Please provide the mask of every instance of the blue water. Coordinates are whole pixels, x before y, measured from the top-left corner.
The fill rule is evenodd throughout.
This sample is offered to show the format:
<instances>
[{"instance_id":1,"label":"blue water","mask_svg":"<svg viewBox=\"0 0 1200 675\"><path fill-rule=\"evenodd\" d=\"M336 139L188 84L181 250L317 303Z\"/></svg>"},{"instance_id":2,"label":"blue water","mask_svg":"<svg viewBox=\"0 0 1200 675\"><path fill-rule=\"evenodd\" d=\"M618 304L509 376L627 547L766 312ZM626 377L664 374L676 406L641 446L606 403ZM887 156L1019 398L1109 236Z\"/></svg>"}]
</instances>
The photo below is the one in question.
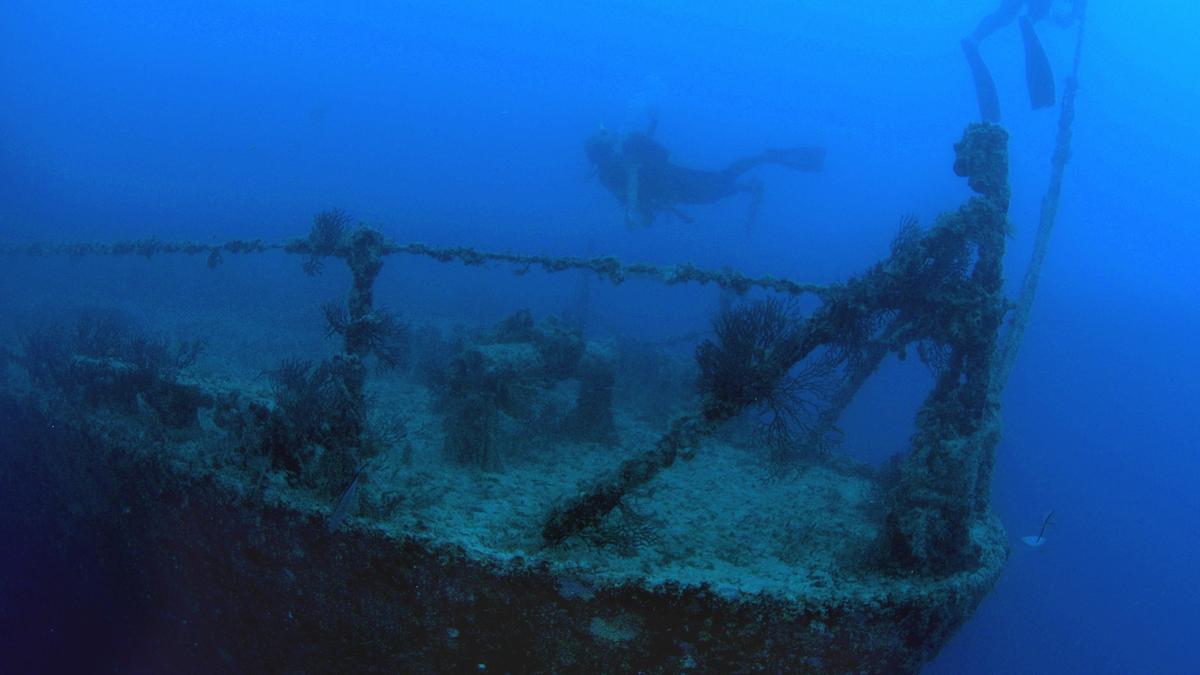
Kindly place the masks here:
<instances>
[{"instance_id":1,"label":"blue water","mask_svg":"<svg viewBox=\"0 0 1200 675\"><path fill-rule=\"evenodd\" d=\"M683 262L824 282L842 279L884 255L902 213L927 221L969 196L950 169L952 143L978 112L959 42L997 2L523 2L306 2L98 3L6 0L0 7L0 233L2 241L302 237L314 212L337 205L396 239L557 254L611 253L632 261ZM1200 421L1200 322L1196 180L1200 173L1197 9L1185 2L1121 3L1092 0L1084 45L1074 156L1067 172L1059 221L1028 335L1005 399L1006 424L992 493L1015 547L1006 573L976 616L926 670L931 673L1156 673L1200 671L1193 638L1200 629ZM640 129L651 107L659 112L658 138L681 164L714 167L769 146L816 144L829 149L823 173L760 170L767 190L754 229L746 235L744 198L688 210L695 221L628 230L617 202L590 176L581 143L601 125L620 132ZM1013 287L1024 269L1049 168L1057 112L1027 110L1019 31L1013 24L983 43L1011 135L1013 199L1009 275ZM428 298L413 297L406 310L449 306L471 319L494 320L521 305L552 312L573 290L564 278L502 279L481 288L460 268L428 266ZM703 327L715 303L712 290L640 287L593 292L604 329L658 339ZM1045 23L1038 30L1062 88L1076 34ZM1058 521L1040 550L1020 544L1050 508ZM860 430L858 452L872 456L870 429ZM900 370L889 375L899 391L913 385Z\"/></svg>"}]
</instances>

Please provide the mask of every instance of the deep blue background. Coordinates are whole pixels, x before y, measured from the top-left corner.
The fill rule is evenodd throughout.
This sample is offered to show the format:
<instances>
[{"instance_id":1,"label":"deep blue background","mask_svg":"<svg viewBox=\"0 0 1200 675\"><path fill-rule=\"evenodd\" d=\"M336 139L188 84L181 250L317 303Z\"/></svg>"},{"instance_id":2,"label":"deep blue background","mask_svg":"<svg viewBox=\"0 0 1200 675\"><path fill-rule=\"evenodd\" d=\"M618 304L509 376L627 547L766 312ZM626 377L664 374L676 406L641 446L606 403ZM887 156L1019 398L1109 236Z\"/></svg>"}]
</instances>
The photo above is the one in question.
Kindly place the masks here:
<instances>
[{"instance_id":1,"label":"deep blue background","mask_svg":"<svg viewBox=\"0 0 1200 675\"><path fill-rule=\"evenodd\" d=\"M724 266L815 281L842 279L884 254L901 214L913 212L926 221L969 195L949 170L952 144L976 110L958 41L995 2L471 2L316 2L8 2L0 3L0 240L209 239L300 236L316 210L339 205L398 239L548 253L613 253L628 259ZM1030 331L1005 399L1006 430L994 483L995 506L1014 538L1013 556L999 587L928 672L1196 672L1200 667L1193 643L1200 625L1200 460L1196 452L1200 324L1196 180L1200 173L1195 31L1200 13L1188 2L1124 3L1091 1L1074 149L1052 248ZM767 146L819 143L829 148L828 167L819 175L763 169L767 195L753 234L743 232L744 201L691 210L696 224L667 223L630 233L615 202L589 176L580 143L601 124L619 130L640 128L651 105L661 112L660 138L681 162L714 167ZM490 321L521 305L556 311L572 295L575 279L389 263L389 272L407 293L392 303L410 315L433 312ZM1009 275L1015 283L1024 267L1048 170L1056 113L1026 111L1019 34L1010 26L984 44L1012 135L1013 227ZM597 329L661 338L703 328L716 301L712 289L669 289L633 284L595 289ZM925 381L918 368L891 364L851 412L849 452L874 460L898 448ZM1039 32L1062 80L1075 35L1044 24ZM1048 544L1036 552L1018 543L1051 507L1058 516ZM861 424L869 416L886 421L886 432ZM7 284L5 300L30 291Z\"/></svg>"}]
</instances>

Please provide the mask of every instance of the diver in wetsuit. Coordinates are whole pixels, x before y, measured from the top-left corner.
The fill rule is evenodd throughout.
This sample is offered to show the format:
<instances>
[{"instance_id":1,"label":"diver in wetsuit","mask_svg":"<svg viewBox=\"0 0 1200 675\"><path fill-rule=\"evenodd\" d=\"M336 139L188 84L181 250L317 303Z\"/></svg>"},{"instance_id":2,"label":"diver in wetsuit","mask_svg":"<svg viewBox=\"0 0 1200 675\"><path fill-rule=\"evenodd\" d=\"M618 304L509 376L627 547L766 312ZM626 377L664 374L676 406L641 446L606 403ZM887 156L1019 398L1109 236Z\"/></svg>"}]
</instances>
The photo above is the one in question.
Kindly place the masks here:
<instances>
[{"instance_id":1,"label":"diver in wetsuit","mask_svg":"<svg viewBox=\"0 0 1200 675\"><path fill-rule=\"evenodd\" d=\"M650 225L661 211L672 214L686 222L691 222L691 218L677 208L682 204L709 204L740 193L748 193L752 199L749 221L753 222L762 193L762 182L756 179L742 180L743 174L760 164L773 163L801 171L820 171L825 153L824 148L810 147L769 150L757 155L737 160L720 170L706 170L683 167L670 161L668 150L651 137L657 122L653 117L647 132L637 132L622 136L605 131L598 132L585 142L585 152L595 168L599 181L625 207L625 221L628 226Z\"/></svg>"},{"instance_id":2,"label":"diver in wetsuit","mask_svg":"<svg viewBox=\"0 0 1200 675\"><path fill-rule=\"evenodd\" d=\"M981 20L975 30L960 43L972 72L982 119L993 123L1000 120L1000 107L994 82L978 51L979 44L990 35L1013 21L1024 7L1027 12L1019 18L1025 54L1026 79L1031 105L1034 110L1054 106L1056 99L1055 84L1052 69L1033 26L1049 14L1056 0L1002 0L999 8ZM1065 28L1083 19L1086 0L1064 0L1072 5L1069 11L1051 17L1055 24Z\"/></svg>"}]
</instances>

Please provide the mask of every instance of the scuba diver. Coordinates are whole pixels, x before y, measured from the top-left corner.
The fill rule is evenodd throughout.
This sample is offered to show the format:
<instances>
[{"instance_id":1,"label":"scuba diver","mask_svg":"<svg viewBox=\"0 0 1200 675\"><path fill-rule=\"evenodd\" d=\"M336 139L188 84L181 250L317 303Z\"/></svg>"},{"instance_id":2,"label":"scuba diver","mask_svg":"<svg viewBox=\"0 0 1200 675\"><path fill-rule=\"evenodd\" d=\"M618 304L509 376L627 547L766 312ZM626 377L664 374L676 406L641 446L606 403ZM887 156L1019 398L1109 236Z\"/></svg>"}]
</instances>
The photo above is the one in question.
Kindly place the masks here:
<instances>
[{"instance_id":1,"label":"scuba diver","mask_svg":"<svg viewBox=\"0 0 1200 675\"><path fill-rule=\"evenodd\" d=\"M818 146L768 150L760 154L740 159L719 170L706 170L683 167L670 161L668 150L652 138L658 119L652 114L648 130L622 136L602 130L585 141L585 152L594 166L599 181L624 206L626 224L631 227L651 225L659 213L666 212L690 224L693 220L679 209L679 205L712 203L740 193L750 194L752 201L748 223L753 223L762 194L762 183L759 179L742 180L745 173L761 164L776 164L800 171L820 171L826 151Z\"/></svg>"},{"instance_id":2,"label":"scuba diver","mask_svg":"<svg viewBox=\"0 0 1200 675\"><path fill-rule=\"evenodd\" d=\"M979 44L989 36L1012 21L1024 7L1026 12L1019 20L1025 55L1026 79L1031 106L1034 110L1053 106L1056 101L1055 83L1051 66L1033 26L1049 14L1056 0L1002 0L999 8L981 20L975 29L961 44L973 76L982 120L997 123L1001 118L999 102L994 82L979 53ZM1072 5L1068 11L1051 16L1051 20L1062 28L1066 28L1083 19L1086 0L1064 0Z\"/></svg>"}]
</instances>

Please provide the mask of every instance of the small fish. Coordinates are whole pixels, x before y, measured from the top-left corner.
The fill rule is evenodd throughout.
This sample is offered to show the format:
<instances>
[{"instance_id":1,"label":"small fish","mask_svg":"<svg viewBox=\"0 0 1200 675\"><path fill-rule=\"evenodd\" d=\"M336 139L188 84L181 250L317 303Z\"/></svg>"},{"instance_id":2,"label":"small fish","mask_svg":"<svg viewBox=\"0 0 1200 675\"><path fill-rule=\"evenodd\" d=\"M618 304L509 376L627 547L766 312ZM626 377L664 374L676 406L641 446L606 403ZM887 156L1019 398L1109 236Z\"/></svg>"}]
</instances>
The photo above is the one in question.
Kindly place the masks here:
<instances>
[{"instance_id":1,"label":"small fish","mask_svg":"<svg viewBox=\"0 0 1200 675\"><path fill-rule=\"evenodd\" d=\"M330 533L335 532L348 515L352 505L357 506L357 492L360 481L365 471L365 465L356 472L353 480L338 499L328 518L327 526Z\"/></svg>"}]
</instances>

